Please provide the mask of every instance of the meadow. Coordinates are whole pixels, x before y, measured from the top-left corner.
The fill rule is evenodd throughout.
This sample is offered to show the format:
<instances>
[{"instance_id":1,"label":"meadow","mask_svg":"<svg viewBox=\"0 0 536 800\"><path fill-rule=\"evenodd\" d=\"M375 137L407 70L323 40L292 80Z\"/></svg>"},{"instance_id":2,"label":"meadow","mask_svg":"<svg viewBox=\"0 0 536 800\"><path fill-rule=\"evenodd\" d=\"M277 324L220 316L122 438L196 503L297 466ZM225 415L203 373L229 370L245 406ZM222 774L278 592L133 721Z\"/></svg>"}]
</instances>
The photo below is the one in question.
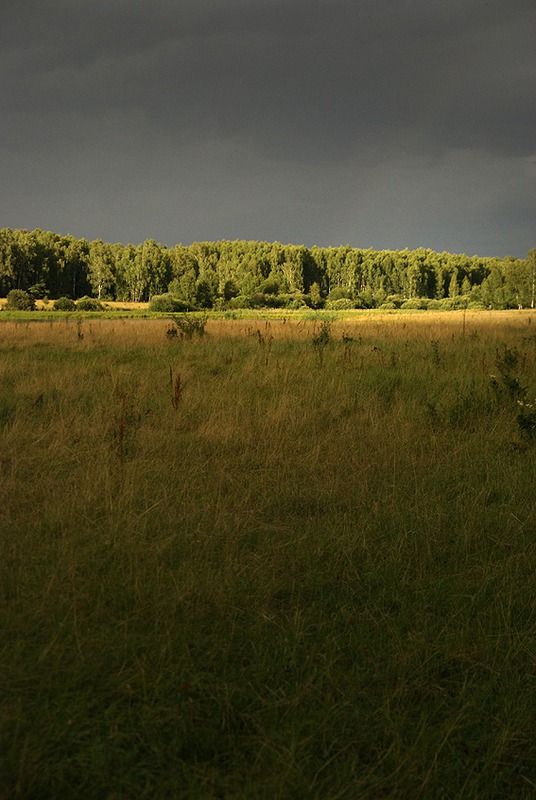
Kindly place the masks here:
<instances>
[{"instance_id":1,"label":"meadow","mask_svg":"<svg viewBox=\"0 0 536 800\"><path fill-rule=\"evenodd\" d=\"M536 316L529 311L349 315L345 318L209 319L204 327L181 329L166 319L0 320L0 697L0 798L240 800L481 799L536 797L536 609L533 601L536 558Z\"/></svg>"}]
</instances>

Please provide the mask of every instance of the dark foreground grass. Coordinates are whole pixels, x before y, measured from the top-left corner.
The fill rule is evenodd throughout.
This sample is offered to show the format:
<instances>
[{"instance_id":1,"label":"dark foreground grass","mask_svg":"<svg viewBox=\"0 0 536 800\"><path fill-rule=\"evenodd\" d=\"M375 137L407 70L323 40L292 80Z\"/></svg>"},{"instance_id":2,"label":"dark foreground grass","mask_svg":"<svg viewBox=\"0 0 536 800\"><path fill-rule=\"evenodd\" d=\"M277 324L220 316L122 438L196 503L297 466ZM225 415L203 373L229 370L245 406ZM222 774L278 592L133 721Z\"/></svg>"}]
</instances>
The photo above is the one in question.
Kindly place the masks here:
<instances>
[{"instance_id":1,"label":"dark foreground grass","mask_svg":"<svg viewBox=\"0 0 536 800\"><path fill-rule=\"evenodd\" d=\"M530 413L535 396L535 339L527 316L510 316L480 329L477 317L467 326L397 320L329 330L331 342L313 347L314 324L245 327L237 322L209 323L204 339L167 341L164 323L100 323L79 338L76 326L0 328L1 683L0 794L2 798L453 798L530 798L536 796L535 727L535 452Z\"/></svg>"}]
</instances>

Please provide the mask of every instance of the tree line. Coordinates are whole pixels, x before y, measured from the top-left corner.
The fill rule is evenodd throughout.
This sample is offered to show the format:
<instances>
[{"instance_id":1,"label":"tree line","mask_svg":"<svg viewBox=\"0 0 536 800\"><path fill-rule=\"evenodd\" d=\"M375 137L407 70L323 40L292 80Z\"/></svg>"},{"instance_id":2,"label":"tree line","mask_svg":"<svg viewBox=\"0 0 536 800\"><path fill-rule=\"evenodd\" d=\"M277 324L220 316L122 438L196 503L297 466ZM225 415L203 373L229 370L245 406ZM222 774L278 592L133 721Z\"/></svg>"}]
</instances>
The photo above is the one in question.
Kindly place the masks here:
<instances>
[{"instance_id":1,"label":"tree line","mask_svg":"<svg viewBox=\"0 0 536 800\"><path fill-rule=\"evenodd\" d=\"M351 308L417 306L427 307L535 307L536 250L531 250L526 259L482 257L438 252L423 248L412 250L375 250L345 246L324 248L251 241L197 242L187 246L180 244L168 247L149 239L138 245L108 244L99 239L91 241L45 231L4 228L0 230L0 296L6 296L13 288L27 291L35 298L78 298L89 295L98 299L137 302L163 295L174 298L191 308L255 307L262 306Z\"/></svg>"}]
</instances>

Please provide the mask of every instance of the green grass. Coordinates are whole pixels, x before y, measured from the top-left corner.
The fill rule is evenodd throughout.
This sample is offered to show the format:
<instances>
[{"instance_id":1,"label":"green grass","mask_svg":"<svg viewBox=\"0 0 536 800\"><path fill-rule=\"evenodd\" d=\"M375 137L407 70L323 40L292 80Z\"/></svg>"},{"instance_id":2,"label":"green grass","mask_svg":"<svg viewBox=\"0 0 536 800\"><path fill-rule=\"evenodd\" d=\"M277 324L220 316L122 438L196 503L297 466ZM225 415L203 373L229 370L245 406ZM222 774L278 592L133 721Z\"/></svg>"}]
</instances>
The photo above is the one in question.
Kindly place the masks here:
<instances>
[{"instance_id":1,"label":"green grass","mask_svg":"<svg viewBox=\"0 0 536 800\"><path fill-rule=\"evenodd\" d=\"M267 319L274 320L305 320L312 321L320 319L336 320L341 319L357 319L370 316L389 317L393 315L402 315L406 317L413 315L423 315L424 311L416 309L406 311L375 309L353 309L341 311L303 307L302 309L271 308L222 310L202 310L194 312L188 312L187 316L206 316L211 319L256 320L263 322ZM10 310L0 305L0 321L18 322L57 321L95 320L100 319L114 320L123 319L168 319L174 315L181 316L184 312L157 312L149 310L148 303L118 303L105 304L104 311L86 311L78 310L67 312L39 306L35 311L22 311Z\"/></svg>"},{"instance_id":2,"label":"green grass","mask_svg":"<svg viewBox=\"0 0 536 800\"><path fill-rule=\"evenodd\" d=\"M528 313L464 317L452 315L373 317L334 323L322 352L311 344L319 329L316 321L209 321L205 338L167 341L165 321L84 321L80 339L76 323L0 326L1 691L0 738L0 798L289 798L464 798L532 798L536 793L534 611L536 440L518 421L519 403L491 381L504 345L514 354L510 374L526 391L527 404L536 399L536 339Z\"/></svg>"}]
</instances>

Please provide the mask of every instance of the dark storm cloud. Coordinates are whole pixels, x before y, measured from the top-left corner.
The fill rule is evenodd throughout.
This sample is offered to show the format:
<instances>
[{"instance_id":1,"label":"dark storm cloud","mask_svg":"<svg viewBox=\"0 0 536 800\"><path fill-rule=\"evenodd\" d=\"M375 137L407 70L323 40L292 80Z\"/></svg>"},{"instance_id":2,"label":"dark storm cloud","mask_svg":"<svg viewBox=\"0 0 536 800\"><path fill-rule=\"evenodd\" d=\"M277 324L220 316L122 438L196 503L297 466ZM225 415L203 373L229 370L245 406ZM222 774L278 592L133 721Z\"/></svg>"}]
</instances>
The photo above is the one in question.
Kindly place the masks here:
<instances>
[{"instance_id":1,"label":"dark storm cloud","mask_svg":"<svg viewBox=\"0 0 536 800\"><path fill-rule=\"evenodd\" d=\"M32 10L22 2L3 28L2 49L11 66L11 91L4 100L4 109L20 110L30 106L40 113L66 113L74 109L87 116L117 108L140 107L155 125L198 136L246 135L262 147L294 155L310 151L317 157L339 158L358 143L401 130L403 137L417 136L417 145L462 147L475 145L508 152L528 152L533 145L534 29L536 19L532 2L419 3L409 2L253 2L161 3L46 3Z\"/></svg>"},{"instance_id":2,"label":"dark storm cloud","mask_svg":"<svg viewBox=\"0 0 536 800\"><path fill-rule=\"evenodd\" d=\"M352 203L352 185L344 185L344 171L374 191L374 165L395 175L403 161L417 156L421 175L441 174L451 151L461 151L471 173L471 152L490 155L503 170L505 159L529 158L534 151L534 92L536 77L533 41L536 27L536 10L532 0L414 0L354 2L337 0L172 0L149 3L140 0L54 1L38 4L21 0L6 10L0 31L1 139L11 158L32 159L36 178L70 164L90 189L92 171L102 187L107 174L130 185L135 196L137 179L166 183L166 175L175 175L207 185L234 186L236 192L255 194L255 181L273 189L273 212L277 190L272 181L274 170L284 174L283 164L305 192L311 190L306 170L332 169L322 179L340 183L341 210ZM528 166L516 160L520 175ZM488 162L488 182L495 167ZM474 180L483 180L480 166Z\"/></svg>"}]
</instances>

